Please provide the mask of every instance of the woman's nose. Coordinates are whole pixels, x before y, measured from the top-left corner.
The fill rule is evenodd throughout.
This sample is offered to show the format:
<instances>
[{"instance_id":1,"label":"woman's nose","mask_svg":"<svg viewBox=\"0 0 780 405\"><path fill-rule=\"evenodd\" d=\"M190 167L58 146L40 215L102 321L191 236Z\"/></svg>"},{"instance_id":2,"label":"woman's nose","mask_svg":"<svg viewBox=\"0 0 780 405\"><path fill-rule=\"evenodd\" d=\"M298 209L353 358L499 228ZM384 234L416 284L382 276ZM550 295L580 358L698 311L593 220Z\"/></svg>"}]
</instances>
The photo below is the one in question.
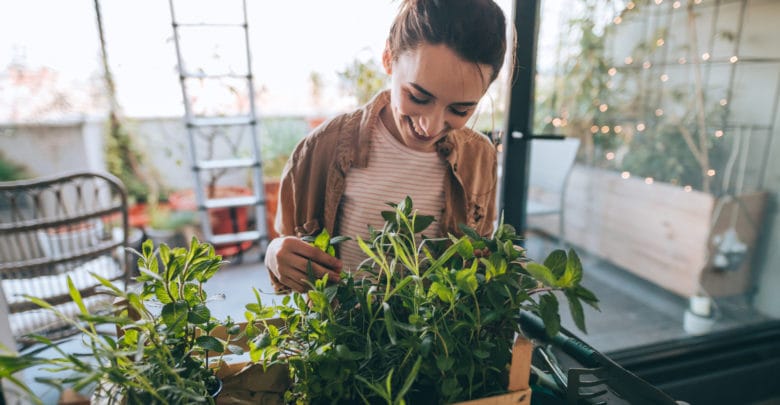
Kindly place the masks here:
<instances>
[{"instance_id":1,"label":"woman's nose","mask_svg":"<svg viewBox=\"0 0 780 405\"><path fill-rule=\"evenodd\" d=\"M427 137L432 137L437 135L445 129L446 125L444 118L443 112L434 112L421 118L420 123L422 128L425 132Z\"/></svg>"}]
</instances>

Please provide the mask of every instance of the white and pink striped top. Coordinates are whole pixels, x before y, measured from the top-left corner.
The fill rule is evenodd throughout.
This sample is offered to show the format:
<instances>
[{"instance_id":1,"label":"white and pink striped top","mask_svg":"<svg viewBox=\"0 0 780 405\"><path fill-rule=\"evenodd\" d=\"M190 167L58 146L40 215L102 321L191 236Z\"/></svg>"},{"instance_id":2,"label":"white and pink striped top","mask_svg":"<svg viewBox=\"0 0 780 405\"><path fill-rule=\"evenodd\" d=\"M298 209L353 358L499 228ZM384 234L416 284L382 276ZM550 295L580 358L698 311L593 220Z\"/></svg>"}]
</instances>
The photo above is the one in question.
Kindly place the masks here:
<instances>
[{"instance_id":1,"label":"white and pink striped top","mask_svg":"<svg viewBox=\"0 0 780 405\"><path fill-rule=\"evenodd\" d=\"M346 187L340 203L337 227L337 235L349 236L352 240L344 242L339 246L339 256L344 264L344 270L353 271L366 257L356 242L358 235L365 240L368 235L368 224L379 230L385 224L380 212L393 209L386 202L399 203L407 196L411 197L418 215L433 215L437 220L441 217L444 204L444 181L446 162L440 158L436 152L423 152L410 149L394 138L379 119L377 129L373 136L369 152L368 167L359 169L351 168L346 177ZM435 221L423 233L431 238L440 236L439 223Z\"/></svg>"}]
</instances>

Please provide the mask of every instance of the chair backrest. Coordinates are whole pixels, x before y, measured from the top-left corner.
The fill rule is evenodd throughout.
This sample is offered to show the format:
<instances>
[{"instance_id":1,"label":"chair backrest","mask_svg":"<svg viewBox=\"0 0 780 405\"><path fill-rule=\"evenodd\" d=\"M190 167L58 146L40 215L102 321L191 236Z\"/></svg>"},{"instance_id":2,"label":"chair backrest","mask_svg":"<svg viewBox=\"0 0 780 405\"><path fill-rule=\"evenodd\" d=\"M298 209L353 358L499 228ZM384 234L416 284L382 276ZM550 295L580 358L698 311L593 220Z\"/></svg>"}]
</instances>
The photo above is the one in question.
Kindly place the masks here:
<instances>
[{"instance_id":1,"label":"chair backrest","mask_svg":"<svg viewBox=\"0 0 780 405\"><path fill-rule=\"evenodd\" d=\"M26 299L25 295L43 299L69 317L79 313L78 307L71 299L67 282L68 276L84 298L84 303L92 310L104 305L109 308L112 298L102 293L102 287L91 273L125 285L128 281L126 253L128 221L126 191L121 182L113 176L101 173L79 172L56 177L0 183L0 281L6 302L0 302L7 309L11 332L18 343L23 344L28 333L38 333L54 339L74 332L66 323Z\"/></svg>"},{"instance_id":2,"label":"chair backrest","mask_svg":"<svg viewBox=\"0 0 780 405\"><path fill-rule=\"evenodd\" d=\"M536 188L549 193L561 194L565 185L565 181L569 172L573 165L576 157L580 142L579 138L567 138L563 139L534 139L531 143L531 153L529 173L529 188Z\"/></svg>"}]
</instances>

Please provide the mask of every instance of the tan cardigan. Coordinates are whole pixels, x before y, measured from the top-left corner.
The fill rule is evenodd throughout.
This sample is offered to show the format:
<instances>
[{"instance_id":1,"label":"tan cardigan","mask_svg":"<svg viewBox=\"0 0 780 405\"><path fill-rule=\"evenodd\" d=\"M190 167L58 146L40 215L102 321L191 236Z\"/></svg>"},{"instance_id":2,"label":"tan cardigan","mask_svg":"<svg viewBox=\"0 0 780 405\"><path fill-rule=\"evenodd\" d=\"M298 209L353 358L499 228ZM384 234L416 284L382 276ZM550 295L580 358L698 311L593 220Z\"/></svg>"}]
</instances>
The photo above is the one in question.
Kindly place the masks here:
<instances>
[{"instance_id":1,"label":"tan cardigan","mask_svg":"<svg viewBox=\"0 0 780 405\"><path fill-rule=\"evenodd\" d=\"M282 175L275 229L282 236L294 235L298 237L318 233L323 227L332 232L336 225L338 208L346 185L346 178L350 168L367 168L371 137L378 122L380 112L390 101L389 90L376 95L373 100L358 110L332 118L318 127L298 144L287 162ZM440 157L449 163L444 186L444 214L439 220L443 233L463 234L457 225L463 223L475 229L479 234L488 235L492 232L496 211L497 157L495 148L486 136L467 128L451 131L435 144ZM272 283L278 289L284 288L271 272Z\"/></svg>"}]
</instances>

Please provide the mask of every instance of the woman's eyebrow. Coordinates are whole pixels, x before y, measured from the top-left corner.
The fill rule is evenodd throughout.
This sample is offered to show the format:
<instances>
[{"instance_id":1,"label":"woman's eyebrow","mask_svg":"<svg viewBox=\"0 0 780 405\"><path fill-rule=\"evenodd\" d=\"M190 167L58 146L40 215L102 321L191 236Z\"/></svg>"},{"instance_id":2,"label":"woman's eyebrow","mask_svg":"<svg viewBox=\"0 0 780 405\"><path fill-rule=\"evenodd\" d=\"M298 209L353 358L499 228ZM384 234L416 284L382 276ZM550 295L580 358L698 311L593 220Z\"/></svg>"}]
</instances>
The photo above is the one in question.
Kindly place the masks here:
<instances>
[{"instance_id":1,"label":"woman's eyebrow","mask_svg":"<svg viewBox=\"0 0 780 405\"><path fill-rule=\"evenodd\" d=\"M436 98L434 95L418 84L413 82L408 83L418 91L422 93L426 96L434 99ZM474 101L467 101L463 102L457 102L451 104L461 106L468 107L477 105L478 103Z\"/></svg>"}]
</instances>

